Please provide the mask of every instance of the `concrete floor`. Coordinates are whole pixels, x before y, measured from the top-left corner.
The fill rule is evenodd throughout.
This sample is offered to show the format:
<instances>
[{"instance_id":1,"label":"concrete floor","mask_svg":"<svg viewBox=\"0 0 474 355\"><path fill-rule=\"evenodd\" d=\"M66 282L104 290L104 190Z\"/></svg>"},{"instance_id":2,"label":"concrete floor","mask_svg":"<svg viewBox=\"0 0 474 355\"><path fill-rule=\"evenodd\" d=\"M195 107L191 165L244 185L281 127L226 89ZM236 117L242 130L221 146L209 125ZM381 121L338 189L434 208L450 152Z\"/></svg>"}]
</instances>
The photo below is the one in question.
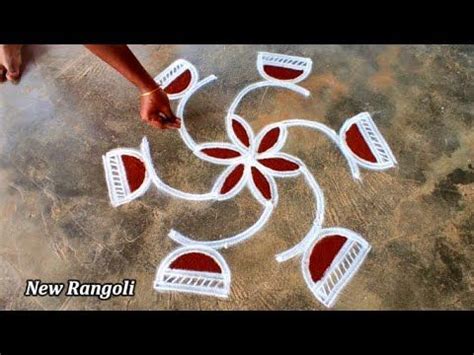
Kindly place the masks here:
<instances>
[{"instance_id":1,"label":"concrete floor","mask_svg":"<svg viewBox=\"0 0 474 355\"><path fill-rule=\"evenodd\" d=\"M151 288L157 265L177 245L166 237L171 227L205 240L236 232L254 223L260 207L247 191L225 203L191 203L174 199L152 189L143 198L116 209L110 207L100 156L115 147L137 147L144 135L150 140L154 160L163 179L173 186L192 192L206 192L223 167L202 162L190 153L175 131L162 132L140 123L136 91L116 73L79 46L35 46L28 49L29 64L20 85L2 84L0 90L0 309L323 309L304 284L298 258L279 265L273 255L297 243L311 225L314 201L302 178L278 180L280 201L267 227L250 241L222 252L233 272L231 296L227 300L191 295L157 293ZM474 62L474 46L234 46L132 46L134 50L153 76L180 56L193 62L203 77L215 73L220 79L190 101L186 124L197 141L226 140L223 116L232 99L244 86L259 79L255 64L258 49L312 57L314 64L313 74L302 84L313 93L306 99L283 90L262 90L251 95L239 110L257 131L268 123L294 117L320 121L338 130L345 119L363 111L369 111L398 159L399 167L383 172L364 171L361 185L353 181L339 152L321 135L300 128L292 131L284 150L305 160L326 194L326 226L342 226L359 232L373 247L363 266L341 295L334 309L473 309L474 145ZM62 282L72 278L88 282L118 282L125 278L137 279L136 297L100 301L96 298L24 297L26 279L40 279L46 282Z\"/></svg>"}]
</instances>

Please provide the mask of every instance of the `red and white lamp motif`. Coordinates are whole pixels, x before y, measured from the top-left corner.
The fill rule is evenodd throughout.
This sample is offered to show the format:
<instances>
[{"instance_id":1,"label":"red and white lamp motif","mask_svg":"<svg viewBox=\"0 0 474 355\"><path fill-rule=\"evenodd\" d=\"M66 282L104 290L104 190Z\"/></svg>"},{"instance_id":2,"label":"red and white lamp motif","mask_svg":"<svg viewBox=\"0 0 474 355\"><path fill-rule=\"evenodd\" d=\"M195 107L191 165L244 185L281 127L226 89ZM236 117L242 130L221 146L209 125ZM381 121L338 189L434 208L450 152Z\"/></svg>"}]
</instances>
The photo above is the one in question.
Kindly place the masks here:
<instances>
[{"instance_id":1,"label":"red and white lamp motif","mask_svg":"<svg viewBox=\"0 0 474 355\"><path fill-rule=\"evenodd\" d=\"M119 148L110 151L103 157L103 161L110 200L112 205L116 207L131 201L145 193L151 184L151 180L146 170L141 152L130 148Z\"/></svg>"},{"instance_id":2,"label":"red and white lamp motif","mask_svg":"<svg viewBox=\"0 0 474 355\"><path fill-rule=\"evenodd\" d=\"M266 126L256 136L247 121L234 112L244 96L256 89L264 87L279 87L307 95L309 91L297 85L311 73L312 59L273 53L259 52L257 60L257 68L264 81L251 84L239 93L230 108L226 117L226 128L230 142L195 143L187 131L183 121L179 132L184 142L200 159L227 167L216 180L210 193L196 194L181 191L171 187L161 180L154 169L146 138L142 141L141 149L122 148L114 149L103 156L103 160L110 200L114 207L127 203L139 197L153 184L159 190L177 198L196 201L229 199L235 197L246 185L265 211L254 225L237 235L215 241L200 241L189 238L172 229L169 237L183 246L169 254L162 262L157 271L154 287L159 292L170 291L190 293L220 297L228 297L230 290L231 273L227 263L216 250L238 244L254 235L265 225L278 201L278 193L275 178L287 178L303 174L316 197L317 213L310 232L294 247L277 255L277 260L281 262L302 254L302 273L309 288L317 300L327 307L332 307L341 291L358 269L370 250L370 245L358 234L345 228L323 228L324 200L322 191L304 163L296 157L281 152L286 140L289 128L299 126L314 129L323 133L340 149L348 163L354 178L360 178L359 167L371 170L386 170L398 164L388 145L369 114L365 112L346 120L338 134L322 123L299 119L283 121ZM180 99L178 107L182 116L188 99L200 88L216 78L211 76L201 80L195 67L188 61L179 58L155 78L172 100Z\"/></svg>"},{"instance_id":3,"label":"red and white lamp motif","mask_svg":"<svg viewBox=\"0 0 474 355\"><path fill-rule=\"evenodd\" d=\"M312 65L312 60L308 58L272 53L263 52L259 52L257 59L257 68L261 76L268 81L276 81L290 83L297 83L304 80L311 73Z\"/></svg>"},{"instance_id":4,"label":"red and white lamp motif","mask_svg":"<svg viewBox=\"0 0 474 355\"><path fill-rule=\"evenodd\" d=\"M345 122L341 128L340 133L340 138L344 148L350 152L357 164L368 169L375 170L383 170L391 168L395 166L397 162L388 145L369 114L365 112L359 114Z\"/></svg>"},{"instance_id":5,"label":"red and white lamp motif","mask_svg":"<svg viewBox=\"0 0 474 355\"><path fill-rule=\"evenodd\" d=\"M359 235L349 230L341 228L322 229L315 240L308 248L302 258L302 270L306 283L316 298L327 307L332 307L338 294L347 283L361 265L370 249L370 245Z\"/></svg>"},{"instance_id":6,"label":"red and white lamp motif","mask_svg":"<svg viewBox=\"0 0 474 355\"><path fill-rule=\"evenodd\" d=\"M158 292L169 291L173 291L198 294L220 297L227 297L229 293L230 289L231 274L228 265L220 254L211 248L202 248L184 247L174 251L164 259L158 269L155 281L154 287Z\"/></svg>"},{"instance_id":7,"label":"red and white lamp motif","mask_svg":"<svg viewBox=\"0 0 474 355\"><path fill-rule=\"evenodd\" d=\"M198 82L199 76L198 72L193 64L183 59L178 59L158 75L154 79L157 84L161 86L171 100L176 100L181 98Z\"/></svg>"}]
</instances>

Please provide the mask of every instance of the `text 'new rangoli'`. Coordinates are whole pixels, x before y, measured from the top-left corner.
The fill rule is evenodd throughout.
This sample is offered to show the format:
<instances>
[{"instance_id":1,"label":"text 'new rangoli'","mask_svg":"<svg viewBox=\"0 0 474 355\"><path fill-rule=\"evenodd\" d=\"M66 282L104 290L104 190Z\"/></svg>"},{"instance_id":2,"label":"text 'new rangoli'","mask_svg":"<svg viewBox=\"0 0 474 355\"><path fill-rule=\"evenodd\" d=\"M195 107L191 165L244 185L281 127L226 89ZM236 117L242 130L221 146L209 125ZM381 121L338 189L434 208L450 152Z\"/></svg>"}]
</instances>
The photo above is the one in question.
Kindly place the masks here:
<instances>
[{"instance_id":1,"label":"text 'new rangoli'","mask_svg":"<svg viewBox=\"0 0 474 355\"><path fill-rule=\"evenodd\" d=\"M175 189L161 180L154 168L147 139L143 138L140 149L120 148L108 152L103 158L110 201L114 207L130 202L145 193L152 184L159 190L177 198L195 201L232 199L244 188L248 188L263 209L256 223L239 233L220 240L198 241L183 235L174 229L169 232L169 237L181 246L166 257L158 268L154 286L157 291L173 291L227 297L230 291L231 274L228 265L217 250L233 246L248 239L260 231L270 218L273 210L278 203L278 190L275 178L288 178L303 175L317 202L313 225L300 242L291 248L276 255L276 260L280 262L301 255L302 272L307 285L316 298L327 307L331 307L343 288L361 265L370 249L370 245L357 233L343 228L323 228L325 204L322 189L302 160L282 152L290 127L303 127L320 131L336 145L345 158L354 179L360 179L360 167L371 170L383 170L396 166L396 161L389 147L368 112L361 113L347 120L338 132L319 122L300 119L292 119L270 124L255 134L246 120L235 113L242 99L251 92L259 88L272 87L287 89L308 97L310 92L297 84L311 73L312 59L271 53L259 52L257 62L257 69L264 80L245 87L233 101L225 117L227 135L230 142L196 143L187 131L184 118L184 110L190 98L205 85L217 78L212 75L200 80L197 69L187 61L179 58L155 78L172 100L178 100L177 115L183 119L179 132L184 142L195 155L205 161L226 167L208 193L196 194Z\"/></svg>"}]
</instances>

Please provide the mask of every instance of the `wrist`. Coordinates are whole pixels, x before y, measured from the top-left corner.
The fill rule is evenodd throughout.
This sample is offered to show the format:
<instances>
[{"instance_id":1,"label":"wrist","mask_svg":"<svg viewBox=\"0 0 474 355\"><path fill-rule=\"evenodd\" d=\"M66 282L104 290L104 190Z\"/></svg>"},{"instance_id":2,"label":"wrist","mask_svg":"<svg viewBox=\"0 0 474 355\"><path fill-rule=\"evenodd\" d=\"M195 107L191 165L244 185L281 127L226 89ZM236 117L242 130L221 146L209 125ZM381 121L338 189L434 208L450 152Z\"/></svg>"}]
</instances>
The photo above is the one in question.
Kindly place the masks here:
<instances>
[{"instance_id":1,"label":"wrist","mask_svg":"<svg viewBox=\"0 0 474 355\"><path fill-rule=\"evenodd\" d=\"M155 89L147 91L148 92L143 92L139 95L142 97L150 96L156 94L154 93L158 93L162 90L161 89L158 85Z\"/></svg>"},{"instance_id":2,"label":"wrist","mask_svg":"<svg viewBox=\"0 0 474 355\"><path fill-rule=\"evenodd\" d=\"M142 83L140 83L137 86L140 92L140 94L143 94L157 89L159 86L151 77L150 80L147 80Z\"/></svg>"}]
</instances>

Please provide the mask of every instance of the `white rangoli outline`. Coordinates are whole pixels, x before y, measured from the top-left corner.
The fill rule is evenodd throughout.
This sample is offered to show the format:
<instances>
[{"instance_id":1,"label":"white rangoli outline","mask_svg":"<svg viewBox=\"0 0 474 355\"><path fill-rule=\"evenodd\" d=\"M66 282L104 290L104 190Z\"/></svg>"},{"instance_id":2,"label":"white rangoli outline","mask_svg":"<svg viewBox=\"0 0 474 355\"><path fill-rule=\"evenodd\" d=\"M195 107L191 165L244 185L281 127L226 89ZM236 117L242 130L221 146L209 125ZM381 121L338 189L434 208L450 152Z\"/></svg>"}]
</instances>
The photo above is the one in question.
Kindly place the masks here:
<instances>
[{"instance_id":1,"label":"white rangoli outline","mask_svg":"<svg viewBox=\"0 0 474 355\"><path fill-rule=\"evenodd\" d=\"M192 64L182 59L177 60L156 77L156 81L165 87L188 69L191 73L191 83L181 92L168 96L172 99L180 99L177 109L177 116L183 118L179 132L186 145L197 157L208 162L227 166L208 193L196 194L175 189L161 180L154 167L147 138L143 138L140 149L121 148L112 150L103 157L110 200L114 207L129 202L143 194L152 183L160 190L174 197L192 201L223 200L233 198L246 186L263 208L262 214L254 224L240 233L218 240L199 241L188 237L173 229L167 234L171 239L185 247L174 251L162 263L158 270L155 289L217 295L210 292L205 292L195 284L182 288L164 284L162 279L164 267L182 250L206 250L218 259L225 270L227 265L216 249L231 247L250 238L264 227L278 202L278 192L275 178L285 178L303 175L315 198L316 210L311 228L298 244L276 255L276 260L280 263L302 254L302 268L304 277L308 286L318 300L327 307L331 307L340 292L360 266L370 249L370 245L358 234L343 228L323 229L325 204L322 190L305 164L296 157L280 152L285 143L289 127L306 127L323 133L337 146L345 158L354 179L361 180L360 167L370 170L385 170L395 166L397 162L388 145L368 113L364 112L346 120L338 133L322 123L303 119L290 119L267 125L256 136L248 123L235 112L243 98L255 89L271 87L284 88L309 97L310 92L297 84L311 73L312 59L264 52L259 52L257 60L257 69L265 80L248 85L234 99L225 117L226 129L230 142L196 143L186 129L184 115L186 105L193 94L216 78L213 74L199 81L198 72ZM339 263L351 246L344 245L325 272L323 279L314 285L309 274L309 256L315 244L329 233L338 233L346 237L353 244L357 242L357 255L350 254L351 266L341 272ZM147 173L142 184L133 194L127 189L126 172L117 157L121 154L131 155L142 160ZM367 161L351 149L346 140L347 131L353 126L357 127L358 133L376 161ZM271 66L272 70L289 70L279 78L268 73L265 66ZM230 285L230 270L227 279Z\"/></svg>"}]
</instances>

